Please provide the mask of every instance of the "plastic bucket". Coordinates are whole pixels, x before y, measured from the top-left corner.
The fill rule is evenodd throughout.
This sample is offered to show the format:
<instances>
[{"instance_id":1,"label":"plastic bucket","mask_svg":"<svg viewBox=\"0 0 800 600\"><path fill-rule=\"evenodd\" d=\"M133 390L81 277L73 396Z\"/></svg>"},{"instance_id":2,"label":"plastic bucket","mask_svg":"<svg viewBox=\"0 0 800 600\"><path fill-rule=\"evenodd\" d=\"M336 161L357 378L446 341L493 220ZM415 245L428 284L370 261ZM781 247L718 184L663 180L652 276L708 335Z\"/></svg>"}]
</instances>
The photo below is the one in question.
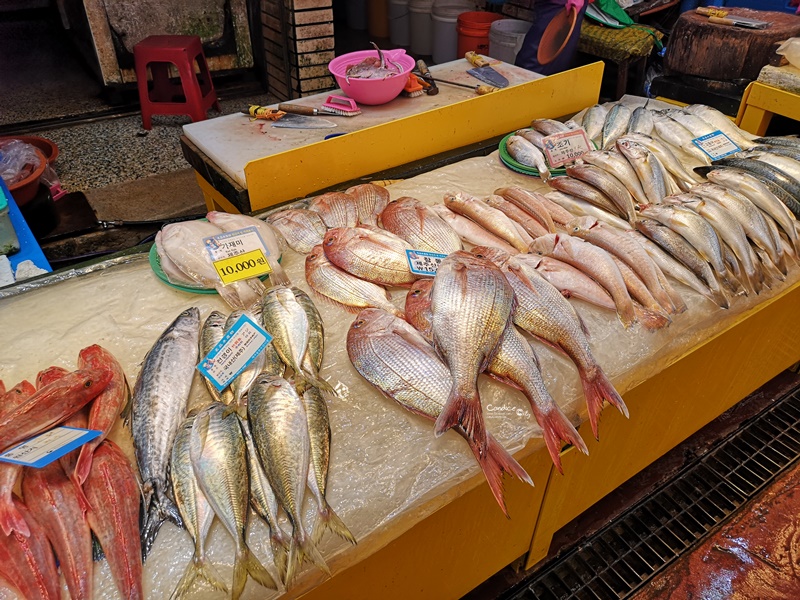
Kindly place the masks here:
<instances>
[{"instance_id":1,"label":"plastic bucket","mask_svg":"<svg viewBox=\"0 0 800 600\"><path fill-rule=\"evenodd\" d=\"M433 0L409 0L410 38L410 46L412 54L426 56L432 55L432 45L433 25L431 13L433 4Z\"/></svg>"},{"instance_id":2,"label":"plastic bucket","mask_svg":"<svg viewBox=\"0 0 800 600\"><path fill-rule=\"evenodd\" d=\"M394 46L409 46L410 42L409 0L390 0L388 7L389 28L390 32L390 40Z\"/></svg>"},{"instance_id":3,"label":"plastic bucket","mask_svg":"<svg viewBox=\"0 0 800 600\"><path fill-rule=\"evenodd\" d=\"M470 2L461 2L450 0L442 5L435 1L431 14L433 24L432 53L433 62L439 64L455 60L458 56L458 34L456 30L457 19L460 14L470 11L474 4Z\"/></svg>"},{"instance_id":4,"label":"plastic bucket","mask_svg":"<svg viewBox=\"0 0 800 600\"><path fill-rule=\"evenodd\" d=\"M488 55L493 58L497 59L510 64L514 64L516 56L520 49L526 34L533 23L523 20L505 19L492 22L489 35L489 48Z\"/></svg>"},{"instance_id":5,"label":"plastic bucket","mask_svg":"<svg viewBox=\"0 0 800 600\"><path fill-rule=\"evenodd\" d=\"M369 35L374 38L389 38L388 0L368 0L367 7L368 31Z\"/></svg>"},{"instance_id":6,"label":"plastic bucket","mask_svg":"<svg viewBox=\"0 0 800 600\"><path fill-rule=\"evenodd\" d=\"M346 4L346 21L349 29L358 30L367 30L366 0L350 0L344 4Z\"/></svg>"},{"instance_id":7,"label":"plastic bucket","mask_svg":"<svg viewBox=\"0 0 800 600\"><path fill-rule=\"evenodd\" d=\"M477 11L463 13L458 16L457 25L456 29L458 34L457 56L460 58L464 56L466 52L473 51L483 55L487 55L489 48L489 35L491 24L495 21L503 18L503 14Z\"/></svg>"}]
</instances>

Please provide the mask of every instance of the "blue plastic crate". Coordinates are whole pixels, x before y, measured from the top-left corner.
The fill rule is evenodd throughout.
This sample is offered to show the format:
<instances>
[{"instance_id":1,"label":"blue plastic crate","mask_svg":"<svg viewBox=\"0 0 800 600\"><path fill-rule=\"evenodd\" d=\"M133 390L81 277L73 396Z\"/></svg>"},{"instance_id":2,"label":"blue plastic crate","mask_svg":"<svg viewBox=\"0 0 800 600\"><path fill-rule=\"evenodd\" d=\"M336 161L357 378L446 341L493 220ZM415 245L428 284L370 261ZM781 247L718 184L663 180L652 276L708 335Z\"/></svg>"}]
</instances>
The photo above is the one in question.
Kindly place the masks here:
<instances>
[{"instance_id":1,"label":"blue plastic crate","mask_svg":"<svg viewBox=\"0 0 800 600\"><path fill-rule=\"evenodd\" d=\"M796 13L797 7L790 6L789 0L725 0L722 4L726 7L743 7L757 10L792 13Z\"/></svg>"}]
</instances>

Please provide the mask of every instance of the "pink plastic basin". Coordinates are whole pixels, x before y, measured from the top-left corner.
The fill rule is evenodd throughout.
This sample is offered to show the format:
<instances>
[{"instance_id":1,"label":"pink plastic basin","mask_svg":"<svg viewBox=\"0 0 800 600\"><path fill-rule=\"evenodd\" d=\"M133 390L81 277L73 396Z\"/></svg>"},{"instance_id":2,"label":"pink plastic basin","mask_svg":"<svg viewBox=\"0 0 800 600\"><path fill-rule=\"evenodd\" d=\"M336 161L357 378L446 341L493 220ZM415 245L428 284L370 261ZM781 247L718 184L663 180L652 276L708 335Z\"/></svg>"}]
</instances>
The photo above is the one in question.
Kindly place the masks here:
<instances>
[{"instance_id":1,"label":"pink plastic basin","mask_svg":"<svg viewBox=\"0 0 800 600\"><path fill-rule=\"evenodd\" d=\"M345 94L359 103L370 105L378 105L386 103L397 97L404 87L408 79L408 75L415 66L415 60L410 56L406 54L404 49L382 51L388 63L389 59L403 68L400 74L380 79L349 78L349 84L345 77L345 72L348 66L357 64L368 57L376 57L378 53L374 50L366 50L349 53L335 58L329 64L329 69L334 76L338 85Z\"/></svg>"}]
</instances>

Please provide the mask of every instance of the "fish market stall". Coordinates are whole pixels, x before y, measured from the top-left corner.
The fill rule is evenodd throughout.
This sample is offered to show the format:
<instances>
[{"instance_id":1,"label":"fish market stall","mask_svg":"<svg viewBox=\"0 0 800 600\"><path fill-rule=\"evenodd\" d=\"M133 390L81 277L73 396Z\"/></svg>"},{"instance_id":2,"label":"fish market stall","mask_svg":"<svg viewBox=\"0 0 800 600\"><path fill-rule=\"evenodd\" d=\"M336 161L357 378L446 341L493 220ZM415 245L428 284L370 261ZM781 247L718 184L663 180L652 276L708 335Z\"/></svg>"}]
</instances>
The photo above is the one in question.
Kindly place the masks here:
<instances>
[{"instance_id":1,"label":"fish market stall","mask_svg":"<svg viewBox=\"0 0 800 600\"><path fill-rule=\"evenodd\" d=\"M599 424L600 442L594 441L575 366L564 355L536 344L545 386L589 447L589 457L568 446L561 454L564 474L557 473L525 397L520 393L487 378L479 380L486 427L529 474L535 486L506 477L505 500L510 519L503 515L466 443L454 431L435 438L432 423L406 411L366 383L347 358L346 339L356 317L326 301L316 300L325 328L325 353L320 374L338 393L328 402L332 435L327 501L359 542L355 546L326 533L318 545L333 577L308 564L285 593L266 590L253 581L246 586L243 598L301 597L459 597L527 551L529 565L544 557L553 533L566 522L800 357L795 341L800 333L800 319L795 308L800 297L800 269L792 263L785 281L756 295L735 297L726 311L684 286L679 288L688 310L672 317L671 325L650 332L639 324L626 329L611 312L577 300L574 305L589 332L592 352L629 407L630 420L608 405ZM149 349L180 312L195 306L204 320L212 310L231 311L217 294L195 294L166 285L153 271L151 255L133 254L82 272L67 273L21 294L1 298L0 325L6 342L0 350L0 379L10 385L52 365L74 370L79 350L93 343L103 346L117 358L133 385ZM387 186L392 200L411 195L425 205L440 204L446 193L463 192L480 198L508 185L547 192L541 180L509 170L496 153L462 161ZM144 565L144 596L166 598L175 588L192 556L193 544L187 532L165 522ZM207 556L225 582L229 581L235 554L234 542L220 523L214 524L207 541ZM261 519L250 518L248 544L269 569L273 557L268 531ZM303 254L285 249L280 264L294 285L310 294ZM95 598L120 598L106 561L95 565ZM120 420L109 435L133 458L131 437ZM209 401L207 390L195 372L189 407ZM219 599L223 594L198 581L186 597ZM402 308L406 290L393 288L392 303ZM303 520L313 521L314 505L308 501ZM5 589L0 598L14 597Z\"/></svg>"},{"instance_id":2,"label":"fish market stall","mask_svg":"<svg viewBox=\"0 0 800 600\"><path fill-rule=\"evenodd\" d=\"M361 114L353 117L332 116L337 126L332 129L278 129L263 121L253 121L245 115L228 115L184 126L182 145L185 156L194 169L209 209L248 213L307 195L345 181L392 168L504 134L527 123L532 115L554 118L576 112L597 99L602 75L602 62L547 77L501 62L493 67L509 79L509 87L479 97L474 91L441 83L438 94L398 98L379 106L361 106ZM461 59L431 67L433 77L466 85L475 85L478 81L465 73L471 64ZM330 94L324 93L291 102L310 107L320 107ZM341 136L325 139L328 133L347 133Z\"/></svg>"}]
</instances>

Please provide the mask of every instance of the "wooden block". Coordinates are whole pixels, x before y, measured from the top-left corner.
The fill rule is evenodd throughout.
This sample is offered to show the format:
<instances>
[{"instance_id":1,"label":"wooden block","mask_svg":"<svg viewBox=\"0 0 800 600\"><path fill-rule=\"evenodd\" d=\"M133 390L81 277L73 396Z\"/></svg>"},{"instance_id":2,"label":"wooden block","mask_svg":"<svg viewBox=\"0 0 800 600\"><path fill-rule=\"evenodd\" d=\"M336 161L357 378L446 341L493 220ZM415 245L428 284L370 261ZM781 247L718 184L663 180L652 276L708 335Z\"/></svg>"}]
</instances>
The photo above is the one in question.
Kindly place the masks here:
<instances>
[{"instance_id":1,"label":"wooden block","mask_svg":"<svg viewBox=\"0 0 800 600\"><path fill-rule=\"evenodd\" d=\"M298 40L296 44L297 48L296 49L299 54L310 52L317 52L325 50L333 50L334 46L334 38L332 36L306 40Z\"/></svg>"},{"instance_id":2,"label":"wooden block","mask_svg":"<svg viewBox=\"0 0 800 600\"><path fill-rule=\"evenodd\" d=\"M294 27L289 30L289 36L293 39L300 40L327 37L328 36L333 36L334 32L333 22L328 23L316 24Z\"/></svg>"},{"instance_id":3,"label":"wooden block","mask_svg":"<svg viewBox=\"0 0 800 600\"><path fill-rule=\"evenodd\" d=\"M678 19L672 31L664 62L668 74L683 74L718 80L746 79L753 80L757 78L761 68L768 63L774 42L800 35L800 19L791 14L776 12L758 11L741 8L729 8L729 14L771 22L771 26L763 31L710 23L706 17L692 12L685 12Z\"/></svg>"},{"instance_id":4,"label":"wooden block","mask_svg":"<svg viewBox=\"0 0 800 600\"><path fill-rule=\"evenodd\" d=\"M290 14L290 23L297 25L302 25L318 23L325 23L333 21L333 13L332 9L321 9L323 10L300 11L292 11Z\"/></svg>"},{"instance_id":5,"label":"wooden block","mask_svg":"<svg viewBox=\"0 0 800 600\"><path fill-rule=\"evenodd\" d=\"M335 55L333 49L328 51L304 53L295 55L294 56L297 60L295 66L302 67L318 65L325 65L326 67L329 62L334 59Z\"/></svg>"}]
</instances>

